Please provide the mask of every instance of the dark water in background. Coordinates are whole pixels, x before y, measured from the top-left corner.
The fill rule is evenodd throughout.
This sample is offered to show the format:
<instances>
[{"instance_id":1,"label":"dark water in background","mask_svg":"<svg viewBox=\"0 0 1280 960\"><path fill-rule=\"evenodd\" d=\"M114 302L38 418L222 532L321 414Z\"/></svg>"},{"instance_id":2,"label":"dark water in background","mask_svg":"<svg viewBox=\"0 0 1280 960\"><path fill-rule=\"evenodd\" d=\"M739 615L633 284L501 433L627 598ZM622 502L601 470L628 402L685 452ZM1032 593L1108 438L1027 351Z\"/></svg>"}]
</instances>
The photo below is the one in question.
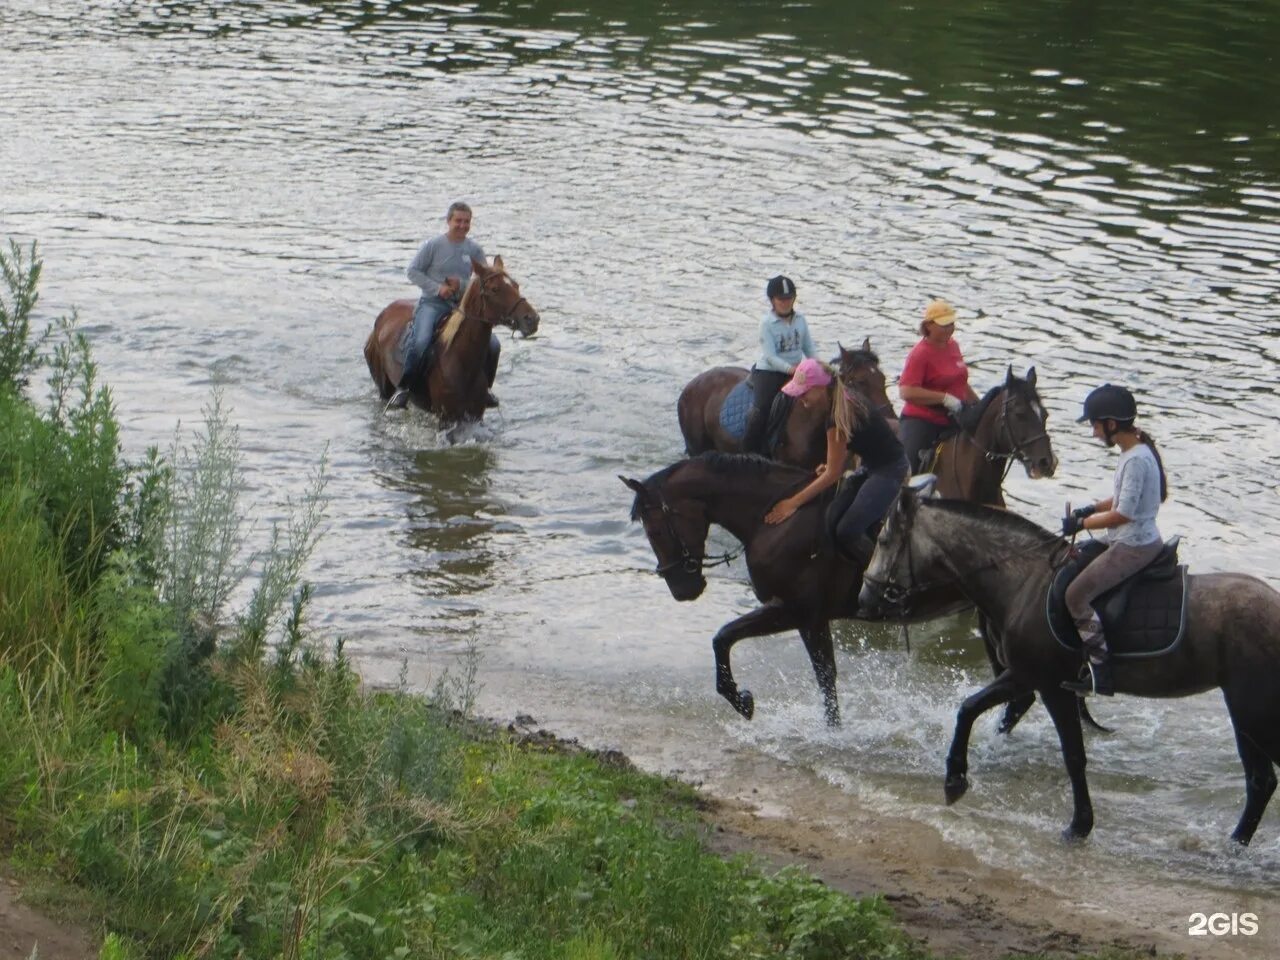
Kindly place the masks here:
<instances>
[{"instance_id":1,"label":"dark water in background","mask_svg":"<svg viewBox=\"0 0 1280 960\"><path fill-rule=\"evenodd\" d=\"M1105 379L1134 385L1172 477L1161 529L1182 534L1194 570L1252 569L1273 582L1280 520L1277 359L1280 348L1280 142L1276 117L1280 4L1178 1L1163 6L1033 2L726 4L97 3L0 1L0 234L42 243L46 311L79 310L136 452L194 421L217 385L241 424L251 504L266 523L301 493L326 444L331 462L329 531L312 566L318 627L346 635L371 678L427 681L472 647L481 652L482 707L507 714L519 710L665 766L716 773L731 754L775 758L879 809L905 810L989 859L1063 885L1141 877L1265 898L1279 936L1280 811L1272 809L1247 855L1230 856L1224 841L1238 815L1243 783L1219 696L1163 704L1123 699L1098 710L1125 732L1089 743L1100 842L1065 860L1054 839L1069 810L1054 734L1040 710L1006 743L980 724L972 752L976 791L958 808L939 807L942 748L958 700L981 684L985 668L965 617L916 631L908 654L893 631L852 624L840 627L844 730L826 733L801 645L793 637L740 644L734 667L759 700L754 723L738 721L713 693L709 636L752 605L740 565L718 574L698 604L676 606L657 577L617 473L643 477L682 454L673 405L681 385L708 365L750 361L766 276L792 275L820 349L869 337L896 375L927 297L943 295L961 307L960 338L980 392L1013 367L1036 365L1062 467L1053 481L1010 477L1011 506L1047 525L1071 502L1107 492L1112 461L1072 422L1086 390ZM390 299L411 294L402 269L454 198L475 206L474 237L504 259L544 318L538 339L504 342L500 415L451 448L423 416L381 417L359 350L374 315Z\"/></svg>"}]
</instances>

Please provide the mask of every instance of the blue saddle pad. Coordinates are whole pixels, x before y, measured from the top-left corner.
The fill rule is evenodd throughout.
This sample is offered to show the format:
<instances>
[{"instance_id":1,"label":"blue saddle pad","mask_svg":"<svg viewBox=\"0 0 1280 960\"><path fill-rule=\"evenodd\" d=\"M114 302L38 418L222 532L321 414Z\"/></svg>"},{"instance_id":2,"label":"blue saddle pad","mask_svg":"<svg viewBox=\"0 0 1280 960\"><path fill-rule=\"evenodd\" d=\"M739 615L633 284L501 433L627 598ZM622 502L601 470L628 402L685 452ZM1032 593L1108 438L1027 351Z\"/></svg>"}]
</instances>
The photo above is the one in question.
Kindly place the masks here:
<instances>
[{"instance_id":1,"label":"blue saddle pad","mask_svg":"<svg viewBox=\"0 0 1280 960\"><path fill-rule=\"evenodd\" d=\"M719 420L721 427L736 440L741 440L745 432L746 421L752 398L752 390L748 379L744 379L730 391L722 404Z\"/></svg>"}]
</instances>

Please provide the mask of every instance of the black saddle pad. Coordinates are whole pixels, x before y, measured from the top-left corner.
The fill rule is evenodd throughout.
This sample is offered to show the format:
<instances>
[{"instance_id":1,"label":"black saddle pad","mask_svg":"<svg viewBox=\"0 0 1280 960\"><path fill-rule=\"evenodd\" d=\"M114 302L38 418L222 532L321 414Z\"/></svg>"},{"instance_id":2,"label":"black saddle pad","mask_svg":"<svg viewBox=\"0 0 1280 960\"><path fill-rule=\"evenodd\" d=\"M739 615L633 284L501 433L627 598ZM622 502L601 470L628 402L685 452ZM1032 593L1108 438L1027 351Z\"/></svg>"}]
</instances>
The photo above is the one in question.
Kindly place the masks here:
<instances>
[{"instance_id":1,"label":"black saddle pad","mask_svg":"<svg viewBox=\"0 0 1280 960\"><path fill-rule=\"evenodd\" d=\"M1108 649L1112 657L1118 659L1152 657L1169 653L1181 642L1186 626L1186 567L1177 563L1177 537L1168 542L1154 561L1136 575L1095 599L1093 606L1101 618ZM1082 643L1065 603L1066 587L1086 566L1104 552L1106 546L1098 541L1088 541L1055 574L1046 598L1046 614L1051 631L1061 646L1080 652Z\"/></svg>"}]
</instances>

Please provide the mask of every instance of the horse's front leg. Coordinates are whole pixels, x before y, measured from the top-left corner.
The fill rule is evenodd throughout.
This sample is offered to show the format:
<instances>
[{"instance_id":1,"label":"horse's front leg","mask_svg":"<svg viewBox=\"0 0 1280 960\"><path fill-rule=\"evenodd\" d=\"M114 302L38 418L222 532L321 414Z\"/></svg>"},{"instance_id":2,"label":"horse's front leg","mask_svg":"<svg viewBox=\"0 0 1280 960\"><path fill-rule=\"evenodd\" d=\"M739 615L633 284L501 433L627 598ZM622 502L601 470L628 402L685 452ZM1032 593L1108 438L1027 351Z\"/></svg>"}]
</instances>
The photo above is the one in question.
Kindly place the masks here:
<instances>
[{"instance_id":1,"label":"horse's front leg","mask_svg":"<svg viewBox=\"0 0 1280 960\"><path fill-rule=\"evenodd\" d=\"M1064 840L1071 841L1081 840L1088 836L1094 825L1094 815L1085 774L1086 763L1081 722L1076 696L1072 693L1058 689L1040 689L1040 696L1053 721L1058 734L1065 765L1072 785L1074 812L1071 822L1062 834Z\"/></svg>"},{"instance_id":2,"label":"horse's front leg","mask_svg":"<svg viewBox=\"0 0 1280 960\"><path fill-rule=\"evenodd\" d=\"M829 727L840 726L840 715L836 683L836 669L833 640L828 620L799 629L814 670L816 679L824 699L825 718Z\"/></svg>"},{"instance_id":3,"label":"horse's front leg","mask_svg":"<svg viewBox=\"0 0 1280 960\"><path fill-rule=\"evenodd\" d=\"M730 663L730 652L734 644L744 638L769 635L798 627L798 618L780 604L767 604L724 625L713 638L713 648L716 670L716 689L744 718L751 719L754 712L754 699L749 690L739 689L734 679Z\"/></svg>"},{"instance_id":4,"label":"horse's front leg","mask_svg":"<svg viewBox=\"0 0 1280 960\"><path fill-rule=\"evenodd\" d=\"M978 631L983 643L994 677L999 678L1006 667L1000 657L997 644L998 639L989 618L982 611L977 612ZM1033 691L1015 697L1007 703L998 730L1000 734L1008 734L1036 701Z\"/></svg>"},{"instance_id":5,"label":"horse's front leg","mask_svg":"<svg viewBox=\"0 0 1280 960\"><path fill-rule=\"evenodd\" d=\"M944 789L947 805L952 804L961 798L968 789L967 770L967 751L972 728L978 717L988 710L1002 703L1007 703L1024 693L1024 688L1014 680L1010 671L1005 670L991 684L964 700L959 710L952 742L947 756Z\"/></svg>"}]
</instances>

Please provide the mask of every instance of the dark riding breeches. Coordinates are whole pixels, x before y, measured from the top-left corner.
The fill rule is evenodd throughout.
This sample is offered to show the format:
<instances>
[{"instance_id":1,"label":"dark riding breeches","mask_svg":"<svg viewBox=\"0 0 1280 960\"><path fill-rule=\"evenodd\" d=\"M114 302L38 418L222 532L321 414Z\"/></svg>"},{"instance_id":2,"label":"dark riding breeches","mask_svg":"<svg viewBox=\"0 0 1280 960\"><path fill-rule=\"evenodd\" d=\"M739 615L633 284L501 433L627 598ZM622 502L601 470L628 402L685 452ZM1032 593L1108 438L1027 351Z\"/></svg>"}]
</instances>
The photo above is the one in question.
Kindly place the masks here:
<instances>
[{"instance_id":1,"label":"dark riding breeches","mask_svg":"<svg viewBox=\"0 0 1280 960\"><path fill-rule=\"evenodd\" d=\"M742 450L746 453L764 453L763 447L770 409L778 393L790 378L789 374L771 370L763 370L752 368L749 379L752 390L751 408L748 412L742 440Z\"/></svg>"},{"instance_id":2,"label":"dark riding breeches","mask_svg":"<svg viewBox=\"0 0 1280 960\"><path fill-rule=\"evenodd\" d=\"M894 465L869 472L854 499L841 516L835 527L836 540L846 554L852 556L857 553L856 546L861 538L868 535L871 528L886 516L908 473L907 462L904 458Z\"/></svg>"},{"instance_id":3,"label":"dark riding breeches","mask_svg":"<svg viewBox=\"0 0 1280 960\"><path fill-rule=\"evenodd\" d=\"M903 416L899 422L899 438L904 448L912 475L926 472L932 461L934 450L943 434L953 427L949 424L938 424L917 417ZM929 463L922 463L922 457L926 459Z\"/></svg>"},{"instance_id":4,"label":"dark riding breeches","mask_svg":"<svg viewBox=\"0 0 1280 960\"><path fill-rule=\"evenodd\" d=\"M1068 586L1065 592L1066 605L1090 654L1095 656L1107 650L1100 619L1092 605L1092 601L1151 563L1163 548L1163 541L1157 540L1149 544L1134 546L1127 544L1113 544L1086 567Z\"/></svg>"}]
</instances>

